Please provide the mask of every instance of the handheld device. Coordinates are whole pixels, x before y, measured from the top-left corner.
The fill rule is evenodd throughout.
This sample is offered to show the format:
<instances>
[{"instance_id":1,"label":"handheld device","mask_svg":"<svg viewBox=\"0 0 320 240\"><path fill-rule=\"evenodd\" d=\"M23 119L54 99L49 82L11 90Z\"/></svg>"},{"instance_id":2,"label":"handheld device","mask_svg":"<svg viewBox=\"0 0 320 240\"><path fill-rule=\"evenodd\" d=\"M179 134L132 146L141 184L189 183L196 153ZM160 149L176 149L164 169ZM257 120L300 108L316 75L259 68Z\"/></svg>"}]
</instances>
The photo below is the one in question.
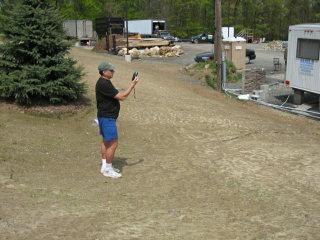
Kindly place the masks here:
<instances>
[{"instance_id":1,"label":"handheld device","mask_svg":"<svg viewBox=\"0 0 320 240\"><path fill-rule=\"evenodd\" d=\"M135 78L136 77L138 76L138 72L134 72L132 78L132 82Z\"/></svg>"},{"instance_id":2,"label":"handheld device","mask_svg":"<svg viewBox=\"0 0 320 240\"><path fill-rule=\"evenodd\" d=\"M132 81L138 76L138 72L134 72L132 77ZM133 89L134 93L134 98L136 98L135 92L135 88Z\"/></svg>"}]
</instances>

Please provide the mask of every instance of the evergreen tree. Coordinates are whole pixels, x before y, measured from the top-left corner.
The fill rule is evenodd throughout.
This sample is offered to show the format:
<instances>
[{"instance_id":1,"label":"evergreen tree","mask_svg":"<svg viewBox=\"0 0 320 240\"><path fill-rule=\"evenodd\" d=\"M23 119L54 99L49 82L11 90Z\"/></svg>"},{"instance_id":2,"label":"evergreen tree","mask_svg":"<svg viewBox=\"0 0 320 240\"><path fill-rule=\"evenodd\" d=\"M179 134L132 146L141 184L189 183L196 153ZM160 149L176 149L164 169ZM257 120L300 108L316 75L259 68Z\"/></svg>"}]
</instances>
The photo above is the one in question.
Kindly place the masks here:
<instances>
[{"instance_id":1,"label":"evergreen tree","mask_svg":"<svg viewBox=\"0 0 320 240\"><path fill-rule=\"evenodd\" d=\"M22 0L22 3L18 5L11 11L0 16L1 31L3 35L2 44L0 44L0 97L13 100L20 104L27 105L31 104L36 100L44 100L54 104L59 103L67 103L78 99L86 92L86 84L79 81L83 75L82 68L75 66L76 61L66 56L72 44L66 41L62 23L63 19L55 9L51 7L49 0Z\"/></svg>"}]
</instances>

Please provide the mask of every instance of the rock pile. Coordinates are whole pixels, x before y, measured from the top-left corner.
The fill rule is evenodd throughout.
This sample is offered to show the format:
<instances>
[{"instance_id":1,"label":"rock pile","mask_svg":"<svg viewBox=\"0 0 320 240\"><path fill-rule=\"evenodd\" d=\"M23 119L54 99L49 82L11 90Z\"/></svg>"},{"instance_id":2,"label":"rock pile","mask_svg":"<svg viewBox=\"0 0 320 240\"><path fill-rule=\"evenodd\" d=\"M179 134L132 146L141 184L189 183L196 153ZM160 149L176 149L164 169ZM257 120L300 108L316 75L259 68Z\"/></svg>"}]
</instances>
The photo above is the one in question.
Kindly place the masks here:
<instances>
[{"instance_id":1,"label":"rock pile","mask_svg":"<svg viewBox=\"0 0 320 240\"><path fill-rule=\"evenodd\" d=\"M281 41L274 41L270 42L264 45L263 48L265 50L270 50L279 51L283 50L283 42Z\"/></svg>"},{"instance_id":2,"label":"rock pile","mask_svg":"<svg viewBox=\"0 0 320 240\"><path fill-rule=\"evenodd\" d=\"M168 46L160 47L160 48L156 46L156 47L151 48L147 48L139 50L135 48L129 50L129 52L133 59L137 59L142 57L143 56L156 56L173 57L182 55L184 53L180 46ZM119 56L123 56L127 53L127 49L126 48L122 48L118 53Z\"/></svg>"}]
</instances>

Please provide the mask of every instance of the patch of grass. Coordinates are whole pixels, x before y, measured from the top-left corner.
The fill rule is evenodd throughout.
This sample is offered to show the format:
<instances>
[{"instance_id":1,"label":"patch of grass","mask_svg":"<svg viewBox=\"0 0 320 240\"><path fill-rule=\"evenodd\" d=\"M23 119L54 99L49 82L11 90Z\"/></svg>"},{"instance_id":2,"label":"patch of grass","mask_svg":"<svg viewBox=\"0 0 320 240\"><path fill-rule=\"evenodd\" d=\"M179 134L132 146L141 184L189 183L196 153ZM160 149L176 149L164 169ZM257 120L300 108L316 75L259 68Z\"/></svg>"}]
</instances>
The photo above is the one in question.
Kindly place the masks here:
<instances>
[{"instance_id":1,"label":"patch of grass","mask_svg":"<svg viewBox=\"0 0 320 240\"><path fill-rule=\"evenodd\" d=\"M77 101L67 104L51 104L46 101L40 99L37 101L35 101L33 105L29 106L20 105L11 101L0 99L0 101L3 100L3 104L7 105L16 110L27 115L43 118L56 119L60 119L64 118L71 117L79 113L85 114L92 113L94 109L95 109L91 103L91 100L87 97L83 97ZM0 123L0 129L6 127L5 123Z\"/></svg>"},{"instance_id":2,"label":"patch of grass","mask_svg":"<svg viewBox=\"0 0 320 240\"><path fill-rule=\"evenodd\" d=\"M24 157L14 156L7 154L2 154L4 155L0 156L0 162L8 162L15 161L21 163L26 162L26 159Z\"/></svg>"},{"instance_id":3,"label":"patch of grass","mask_svg":"<svg viewBox=\"0 0 320 240\"><path fill-rule=\"evenodd\" d=\"M26 108L23 111L27 114L38 117L54 119L62 119L67 117L71 117L79 113L86 115L93 112L95 108L93 107L89 104L81 103L77 103L79 104L59 105L35 106L36 107Z\"/></svg>"},{"instance_id":4,"label":"patch of grass","mask_svg":"<svg viewBox=\"0 0 320 240\"><path fill-rule=\"evenodd\" d=\"M200 62L195 65L195 69L198 70L202 70L206 69L207 66L208 69L212 69L215 73L216 71L216 66L213 61L209 61L205 62Z\"/></svg>"},{"instance_id":5,"label":"patch of grass","mask_svg":"<svg viewBox=\"0 0 320 240\"><path fill-rule=\"evenodd\" d=\"M96 108L95 107L91 107L86 110L84 115L88 115L94 112L95 110L96 112Z\"/></svg>"},{"instance_id":6,"label":"patch of grass","mask_svg":"<svg viewBox=\"0 0 320 240\"><path fill-rule=\"evenodd\" d=\"M45 113L31 112L27 112L28 115L39 117L53 119L62 119L62 114L58 113L60 114L52 113Z\"/></svg>"},{"instance_id":7,"label":"patch of grass","mask_svg":"<svg viewBox=\"0 0 320 240\"><path fill-rule=\"evenodd\" d=\"M23 162L27 162L27 161L24 157L16 156L12 158L14 159L12 160L17 161L21 163Z\"/></svg>"},{"instance_id":8,"label":"patch of grass","mask_svg":"<svg viewBox=\"0 0 320 240\"><path fill-rule=\"evenodd\" d=\"M0 162L5 162L11 159L7 156L0 156Z\"/></svg>"}]
</instances>

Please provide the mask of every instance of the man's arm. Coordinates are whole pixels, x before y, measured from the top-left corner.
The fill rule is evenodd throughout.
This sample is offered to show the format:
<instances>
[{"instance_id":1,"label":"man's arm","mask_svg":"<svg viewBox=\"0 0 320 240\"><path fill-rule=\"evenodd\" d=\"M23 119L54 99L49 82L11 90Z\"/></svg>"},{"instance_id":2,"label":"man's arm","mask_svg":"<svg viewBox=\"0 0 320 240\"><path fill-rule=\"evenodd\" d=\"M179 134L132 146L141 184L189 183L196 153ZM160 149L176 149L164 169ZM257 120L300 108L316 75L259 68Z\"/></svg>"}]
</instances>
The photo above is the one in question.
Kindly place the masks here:
<instances>
[{"instance_id":1,"label":"man's arm","mask_svg":"<svg viewBox=\"0 0 320 240\"><path fill-rule=\"evenodd\" d=\"M130 87L126 90L122 92L120 92L113 97L118 100L123 101L129 96L131 92L134 88L135 86L138 82L138 77L136 77L132 82Z\"/></svg>"}]
</instances>

